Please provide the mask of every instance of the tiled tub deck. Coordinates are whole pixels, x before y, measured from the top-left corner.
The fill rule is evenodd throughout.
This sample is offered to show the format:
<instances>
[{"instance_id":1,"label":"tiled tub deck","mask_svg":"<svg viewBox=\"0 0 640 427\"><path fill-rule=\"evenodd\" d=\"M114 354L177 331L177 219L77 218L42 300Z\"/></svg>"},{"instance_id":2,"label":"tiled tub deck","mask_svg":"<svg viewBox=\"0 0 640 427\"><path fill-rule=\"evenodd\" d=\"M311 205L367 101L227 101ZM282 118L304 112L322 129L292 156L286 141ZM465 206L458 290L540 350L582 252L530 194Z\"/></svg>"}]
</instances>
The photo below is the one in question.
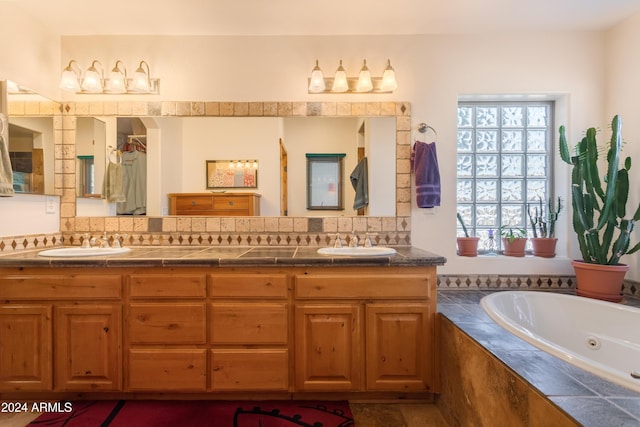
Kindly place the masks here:
<instances>
[{"instance_id":1,"label":"tiled tub deck","mask_svg":"<svg viewBox=\"0 0 640 427\"><path fill-rule=\"evenodd\" d=\"M497 290L438 290L438 311L471 338L557 406L579 423L585 426L640 426L640 394L609 382L546 353L504 330L486 315L479 303L482 297ZM640 308L640 298L632 297L625 297L624 303ZM620 325L620 327L638 327L638 325Z\"/></svg>"}]
</instances>

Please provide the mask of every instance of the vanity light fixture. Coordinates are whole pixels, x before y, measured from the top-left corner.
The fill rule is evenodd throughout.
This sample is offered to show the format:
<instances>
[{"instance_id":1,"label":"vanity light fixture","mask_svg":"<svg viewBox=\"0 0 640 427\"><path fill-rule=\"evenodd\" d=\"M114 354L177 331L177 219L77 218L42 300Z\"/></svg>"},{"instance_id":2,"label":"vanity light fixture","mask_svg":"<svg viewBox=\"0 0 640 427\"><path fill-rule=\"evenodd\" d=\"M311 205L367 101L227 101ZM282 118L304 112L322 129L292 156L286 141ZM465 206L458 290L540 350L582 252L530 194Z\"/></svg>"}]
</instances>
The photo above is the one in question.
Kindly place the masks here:
<instances>
[{"instance_id":1,"label":"vanity light fixture","mask_svg":"<svg viewBox=\"0 0 640 427\"><path fill-rule=\"evenodd\" d=\"M60 89L68 91L78 92L81 90L80 83L80 76L81 72L80 68L78 64L75 60L71 60L68 65L68 66L64 68L59 85ZM73 67L74 63L77 68L77 72Z\"/></svg>"},{"instance_id":2,"label":"vanity light fixture","mask_svg":"<svg viewBox=\"0 0 640 427\"><path fill-rule=\"evenodd\" d=\"M85 72L84 78L81 85L82 90L91 93L101 93L103 90L103 84L104 76L102 64L98 60L94 60L89 68ZM99 65L100 69L99 72L95 65Z\"/></svg>"},{"instance_id":3,"label":"vanity light fixture","mask_svg":"<svg viewBox=\"0 0 640 427\"><path fill-rule=\"evenodd\" d=\"M326 78L322 77L322 84L319 80L322 75L316 59L316 64L308 81L308 93L316 94L321 93L392 93L397 87L397 82L395 76L395 71L391 65L390 60L387 60L387 64L382 77L372 77L366 61L364 61L358 77L348 77L342 64L342 59L333 78Z\"/></svg>"},{"instance_id":4,"label":"vanity light fixture","mask_svg":"<svg viewBox=\"0 0 640 427\"><path fill-rule=\"evenodd\" d=\"M316 60L315 66L312 70L308 91L312 93L320 93L324 91L325 87L324 77L322 72L319 66L318 60Z\"/></svg>"},{"instance_id":5,"label":"vanity light fixture","mask_svg":"<svg viewBox=\"0 0 640 427\"><path fill-rule=\"evenodd\" d=\"M123 65L124 70L119 67L119 64L122 64L123 61L117 60L114 67L111 71L109 79L106 85L105 90L110 93L126 93L127 89L126 69Z\"/></svg>"},{"instance_id":6,"label":"vanity light fixture","mask_svg":"<svg viewBox=\"0 0 640 427\"><path fill-rule=\"evenodd\" d=\"M395 71L391 65L388 59L388 63L383 73L381 85L380 90L384 92L393 92L397 87L397 82L395 76Z\"/></svg>"},{"instance_id":7,"label":"vanity light fixture","mask_svg":"<svg viewBox=\"0 0 640 427\"><path fill-rule=\"evenodd\" d=\"M335 92L340 93L348 91L349 87L348 85L347 76L342 64L342 60L340 60L338 70L337 68L332 87L332 91Z\"/></svg>"},{"instance_id":8,"label":"vanity light fixture","mask_svg":"<svg viewBox=\"0 0 640 427\"><path fill-rule=\"evenodd\" d=\"M148 64L144 61L141 61L139 66L136 70L134 74L132 85L131 89L136 92L148 93L151 89L150 72ZM146 66L146 71L143 66L143 65Z\"/></svg>"},{"instance_id":9,"label":"vanity light fixture","mask_svg":"<svg viewBox=\"0 0 640 427\"><path fill-rule=\"evenodd\" d=\"M362 67L359 73L358 81L356 87L356 92L370 92L373 88L373 84L371 78L371 74L369 69L366 63L366 58Z\"/></svg>"},{"instance_id":10,"label":"vanity light fixture","mask_svg":"<svg viewBox=\"0 0 640 427\"><path fill-rule=\"evenodd\" d=\"M88 67L83 76L81 73L81 68L75 60L71 60L68 66L64 68L61 78L59 87L64 90L74 92L78 94L159 94L159 79L150 77L150 71L149 66L145 61L141 61L135 73L133 78L127 78L126 68L121 60L117 60L109 75L109 78L105 78L103 68L101 62L97 60L93 61L90 67Z\"/></svg>"}]
</instances>

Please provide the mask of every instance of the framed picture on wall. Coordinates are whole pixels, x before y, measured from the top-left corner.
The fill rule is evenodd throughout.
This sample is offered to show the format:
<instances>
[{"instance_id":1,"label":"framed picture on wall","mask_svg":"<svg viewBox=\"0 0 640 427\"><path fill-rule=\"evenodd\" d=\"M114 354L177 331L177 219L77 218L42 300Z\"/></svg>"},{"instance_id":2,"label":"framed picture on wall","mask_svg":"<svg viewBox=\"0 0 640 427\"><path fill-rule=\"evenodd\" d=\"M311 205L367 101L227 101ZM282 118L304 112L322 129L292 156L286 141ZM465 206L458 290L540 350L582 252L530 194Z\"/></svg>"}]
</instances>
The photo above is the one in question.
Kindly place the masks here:
<instances>
[{"instance_id":1,"label":"framed picture on wall","mask_svg":"<svg viewBox=\"0 0 640 427\"><path fill-rule=\"evenodd\" d=\"M307 210L343 210L343 159L346 154L323 154L307 153Z\"/></svg>"},{"instance_id":2,"label":"framed picture on wall","mask_svg":"<svg viewBox=\"0 0 640 427\"><path fill-rule=\"evenodd\" d=\"M217 189L258 188L258 160L206 160L206 188L211 190Z\"/></svg>"}]
</instances>

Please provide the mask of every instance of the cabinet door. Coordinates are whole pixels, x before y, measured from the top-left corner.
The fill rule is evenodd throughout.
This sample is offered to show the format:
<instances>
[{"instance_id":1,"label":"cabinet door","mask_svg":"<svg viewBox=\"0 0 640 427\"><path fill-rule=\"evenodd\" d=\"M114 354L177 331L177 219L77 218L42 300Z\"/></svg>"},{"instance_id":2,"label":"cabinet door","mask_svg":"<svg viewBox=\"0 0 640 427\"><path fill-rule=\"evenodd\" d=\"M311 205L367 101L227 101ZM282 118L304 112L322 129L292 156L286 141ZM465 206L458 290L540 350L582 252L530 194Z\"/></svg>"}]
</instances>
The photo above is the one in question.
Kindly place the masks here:
<instances>
[{"instance_id":1,"label":"cabinet door","mask_svg":"<svg viewBox=\"0 0 640 427\"><path fill-rule=\"evenodd\" d=\"M366 381L368 390L404 391L421 391L430 390L433 383L432 331L433 325L428 304L385 304L381 303L366 305Z\"/></svg>"},{"instance_id":2,"label":"cabinet door","mask_svg":"<svg viewBox=\"0 0 640 427\"><path fill-rule=\"evenodd\" d=\"M121 370L122 362L121 336L122 310L120 305L110 304L82 304L80 305L61 305L55 307L55 355L54 362L56 378L54 387L56 391L64 391L68 390L83 391L121 390L122 376Z\"/></svg>"},{"instance_id":3,"label":"cabinet door","mask_svg":"<svg viewBox=\"0 0 640 427\"><path fill-rule=\"evenodd\" d=\"M7 391L49 391L52 387L52 319L52 306L48 304L30 304L26 305L0 305L0 390Z\"/></svg>"},{"instance_id":4,"label":"cabinet door","mask_svg":"<svg viewBox=\"0 0 640 427\"><path fill-rule=\"evenodd\" d=\"M361 306L357 304L333 304L329 305L313 304L301 304L296 306L295 313L295 375L296 391L353 391L362 389L362 353L363 343L361 327Z\"/></svg>"}]
</instances>

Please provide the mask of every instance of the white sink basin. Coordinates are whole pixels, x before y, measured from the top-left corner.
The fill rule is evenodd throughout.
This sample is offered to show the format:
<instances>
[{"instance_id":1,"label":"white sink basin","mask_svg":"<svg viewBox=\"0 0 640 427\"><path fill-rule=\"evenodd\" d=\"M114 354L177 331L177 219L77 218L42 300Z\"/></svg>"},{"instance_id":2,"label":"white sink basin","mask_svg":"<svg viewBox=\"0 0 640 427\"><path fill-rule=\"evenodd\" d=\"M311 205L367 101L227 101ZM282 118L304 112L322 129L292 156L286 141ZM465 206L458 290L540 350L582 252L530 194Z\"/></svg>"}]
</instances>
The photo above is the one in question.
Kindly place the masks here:
<instances>
[{"instance_id":1,"label":"white sink basin","mask_svg":"<svg viewBox=\"0 0 640 427\"><path fill-rule=\"evenodd\" d=\"M339 248L327 247L318 249L318 254L329 255L358 256L379 256L392 255L396 253L396 250L388 247L375 246L373 247L343 247Z\"/></svg>"},{"instance_id":2,"label":"white sink basin","mask_svg":"<svg viewBox=\"0 0 640 427\"><path fill-rule=\"evenodd\" d=\"M120 254L126 253L131 251L130 247L114 248L105 248L93 247L89 248L75 247L65 247L61 248L57 248L42 251L37 255L41 256L54 257L73 257L96 256L100 256Z\"/></svg>"}]
</instances>

